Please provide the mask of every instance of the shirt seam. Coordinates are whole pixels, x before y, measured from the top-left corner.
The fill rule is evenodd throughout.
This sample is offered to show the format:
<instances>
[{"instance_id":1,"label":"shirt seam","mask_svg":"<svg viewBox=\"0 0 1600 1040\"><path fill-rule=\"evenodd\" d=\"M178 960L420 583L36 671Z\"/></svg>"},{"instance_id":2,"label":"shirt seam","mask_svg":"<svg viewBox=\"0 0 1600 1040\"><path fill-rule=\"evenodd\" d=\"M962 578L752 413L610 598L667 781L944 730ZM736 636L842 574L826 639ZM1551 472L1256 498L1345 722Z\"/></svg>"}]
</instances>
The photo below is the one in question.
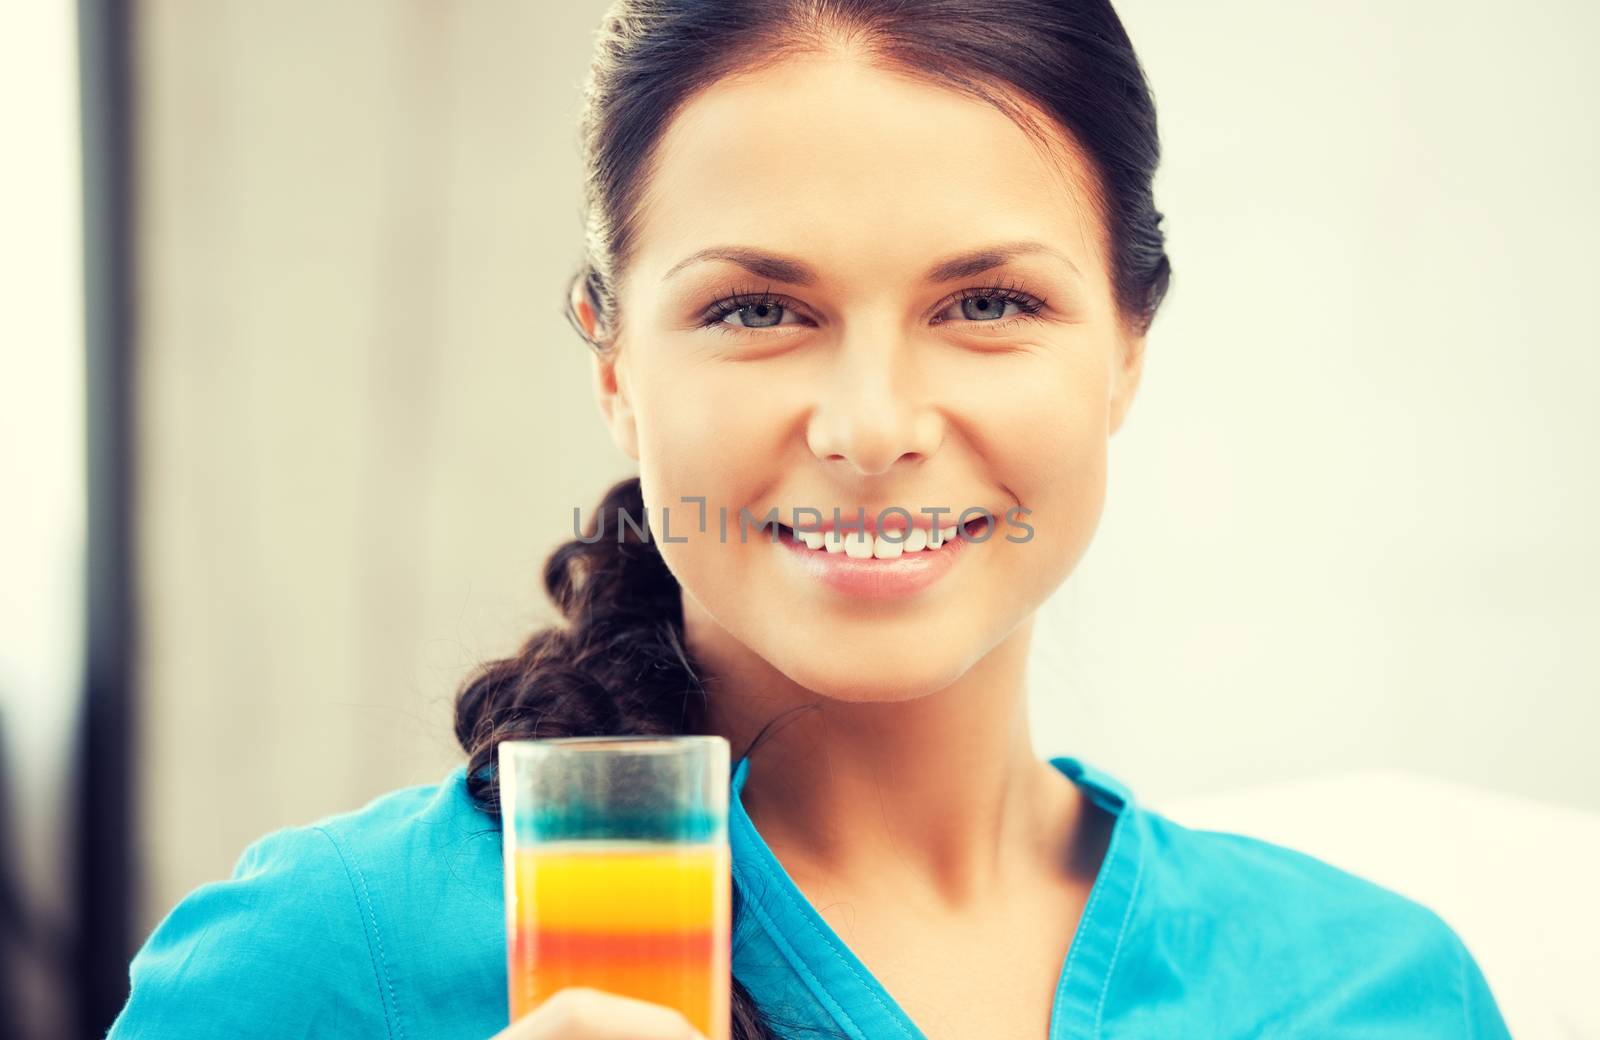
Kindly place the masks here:
<instances>
[{"instance_id":1,"label":"shirt seam","mask_svg":"<svg viewBox=\"0 0 1600 1040\"><path fill-rule=\"evenodd\" d=\"M768 932L780 945L791 962L814 986L814 992L823 996L822 1003L840 1022L862 1037L868 1036L861 1027L826 989L797 952L792 950L757 898L750 899L750 909ZM796 908L797 914L812 930L821 945L826 947L869 993L884 1013L894 1020L901 1033L909 1038L913 1035L906 1031L903 1023L896 1019L869 983L830 944L811 920ZM743 872L735 867L734 872L746 892L754 894L754 890L743 877ZM769 889L777 889L787 901L792 896L779 885L774 883Z\"/></svg>"},{"instance_id":2,"label":"shirt seam","mask_svg":"<svg viewBox=\"0 0 1600 1040\"><path fill-rule=\"evenodd\" d=\"M1065 761L1070 767L1062 772L1099 808L1115 817L1110 840L1102 858L1102 864L1081 915L1057 984L1050 1014L1051 1040L1058 1035L1066 1037L1071 1027L1063 1022L1073 978L1073 971L1095 925L1095 915L1106 892L1129 828L1135 826L1135 808L1130 791L1123 786L1120 794L1114 787L1120 786L1116 781L1078 759L1066 755L1049 759L1053 765ZM1142 844L1135 843L1137 873L1128 895L1128 907L1132 906L1138 878L1144 863ZM1122 930L1119 934L1106 970L1108 977L1122 940ZM1109 794L1117 801L1114 806L1107 806L1099 796ZM1128 918L1125 909L1124 928Z\"/></svg>"},{"instance_id":3,"label":"shirt seam","mask_svg":"<svg viewBox=\"0 0 1600 1040\"><path fill-rule=\"evenodd\" d=\"M363 922L363 930L366 934L375 983L379 988L380 1004L383 1008L387 1035L398 1040L405 1035L399 1019L394 987L384 952L381 935L365 876L346 854L341 842L323 826L318 825L311 828L329 840L336 852L344 869Z\"/></svg>"},{"instance_id":4,"label":"shirt seam","mask_svg":"<svg viewBox=\"0 0 1600 1040\"><path fill-rule=\"evenodd\" d=\"M1071 977L1073 967L1084 944L1077 941L1075 936L1059 981L1052 1015L1057 1014L1065 996L1068 981ZM1088 926L1092 920L1098 904L1107 887L1097 882L1091 889L1090 897L1079 923L1077 935L1088 936ZM1128 821L1127 816L1119 815L1112 837L1102 861L1106 865L1113 864Z\"/></svg>"},{"instance_id":5,"label":"shirt seam","mask_svg":"<svg viewBox=\"0 0 1600 1040\"><path fill-rule=\"evenodd\" d=\"M1094 1014L1094 1035L1097 1039L1102 1035L1104 1007L1120 953L1141 887L1145 857L1141 854L1138 858L1135 877L1131 887L1121 924L1107 966Z\"/></svg>"}]
</instances>

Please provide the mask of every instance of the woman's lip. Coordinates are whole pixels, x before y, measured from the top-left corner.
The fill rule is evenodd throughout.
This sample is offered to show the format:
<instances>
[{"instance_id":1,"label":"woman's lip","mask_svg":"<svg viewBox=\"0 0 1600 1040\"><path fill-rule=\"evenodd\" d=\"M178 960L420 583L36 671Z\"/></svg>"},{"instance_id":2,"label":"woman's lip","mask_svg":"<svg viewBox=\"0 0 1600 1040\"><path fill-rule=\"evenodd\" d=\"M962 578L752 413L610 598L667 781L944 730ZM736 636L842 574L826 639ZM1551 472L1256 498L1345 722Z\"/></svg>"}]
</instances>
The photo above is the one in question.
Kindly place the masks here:
<instances>
[{"instance_id":1,"label":"woman's lip","mask_svg":"<svg viewBox=\"0 0 1600 1040\"><path fill-rule=\"evenodd\" d=\"M868 512L844 514L837 522L831 518L799 522L798 515L792 518L793 522L786 523L780 522L783 526L808 532L828 533L837 527L847 534L854 531L862 531L875 535L884 531L898 530L904 532L912 528L919 528L925 531L960 526L986 517L991 524L996 522L1006 511L982 510L985 517L960 519L971 511L945 507L938 510L944 519L937 525L929 514L933 507L926 507L912 515L909 523L904 516L877 514Z\"/></svg>"},{"instance_id":2,"label":"woman's lip","mask_svg":"<svg viewBox=\"0 0 1600 1040\"><path fill-rule=\"evenodd\" d=\"M911 596L933 584L949 570L966 547L969 539L960 534L944 543L936 550L921 550L889 559L851 557L845 552L830 552L825 549L812 549L796 539L786 526L779 533L780 548L806 576L841 594L864 599L889 599Z\"/></svg>"}]
</instances>

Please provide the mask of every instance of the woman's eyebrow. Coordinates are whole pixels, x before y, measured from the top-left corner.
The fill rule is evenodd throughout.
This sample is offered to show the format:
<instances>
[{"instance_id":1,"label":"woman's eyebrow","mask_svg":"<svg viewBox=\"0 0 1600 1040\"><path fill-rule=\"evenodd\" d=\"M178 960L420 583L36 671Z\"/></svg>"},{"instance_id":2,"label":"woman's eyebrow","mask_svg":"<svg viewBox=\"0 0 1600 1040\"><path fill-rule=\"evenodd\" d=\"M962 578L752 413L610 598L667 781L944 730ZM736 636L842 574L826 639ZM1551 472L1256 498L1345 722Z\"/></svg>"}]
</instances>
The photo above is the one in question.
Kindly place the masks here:
<instances>
[{"instance_id":1,"label":"woman's eyebrow","mask_svg":"<svg viewBox=\"0 0 1600 1040\"><path fill-rule=\"evenodd\" d=\"M926 275L926 280L935 283L967 278L1004 265L1017 256L1043 254L1055 257L1075 274L1080 274L1078 268L1066 254L1044 242L1033 240L1020 240L1011 242L996 244L955 256L935 263Z\"/></svg>"},{"instance_id":2,"label":"woman's eyebrow","mask_svg":"<svg viewBox=\"0 0 1600 1040\"><path fill-rule=\"evenodd\" d=\"M724 260L737 264L758 277L798 285L813 285L820 279L815 270L800 260L763 250L740 246L715 246L698 251L675 264L663 277L664 283L693 264L714 260ZM968 278L1000 266L1021 255L1044 254L1057 258L1075 274L1080 273L1076 265L1060 250L1036 240L1019 240L983 246L936 262L925 275L925 281L936 283Z\"/></svg>"}]
</instances>

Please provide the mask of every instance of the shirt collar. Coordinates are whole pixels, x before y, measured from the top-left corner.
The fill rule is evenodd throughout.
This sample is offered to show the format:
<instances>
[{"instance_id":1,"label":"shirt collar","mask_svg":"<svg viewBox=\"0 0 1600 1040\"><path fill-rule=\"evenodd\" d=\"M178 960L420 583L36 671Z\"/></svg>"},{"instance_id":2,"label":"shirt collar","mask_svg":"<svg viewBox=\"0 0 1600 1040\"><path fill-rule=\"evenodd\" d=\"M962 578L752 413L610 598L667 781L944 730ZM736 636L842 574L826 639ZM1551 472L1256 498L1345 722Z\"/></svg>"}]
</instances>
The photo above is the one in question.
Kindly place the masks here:
<instances>
[{"instance_id":1,"label":"shirt collar","mask_svg":"<svg viewBox=\"0 0 1600 1040\"><path fill-rule=\"evenodd\" d=\"M729 835L733 877L741 896L733 931L732 971L781 1033L821 1029L824 1036L842 1034L854 1040L926 1040L921 1031L799 890L744 811L742 797L750 762L746 755L737 761L730 778ZM1108 847L1059 976L1050 1022L1052 1040L1089 1035L1100 1011L1098 998L1120 948L1142 870L1142 841L1131 790L1115 777L1075 757L1058 756L1048 760L1116 819Z\"/></svg>"}]
</instances>

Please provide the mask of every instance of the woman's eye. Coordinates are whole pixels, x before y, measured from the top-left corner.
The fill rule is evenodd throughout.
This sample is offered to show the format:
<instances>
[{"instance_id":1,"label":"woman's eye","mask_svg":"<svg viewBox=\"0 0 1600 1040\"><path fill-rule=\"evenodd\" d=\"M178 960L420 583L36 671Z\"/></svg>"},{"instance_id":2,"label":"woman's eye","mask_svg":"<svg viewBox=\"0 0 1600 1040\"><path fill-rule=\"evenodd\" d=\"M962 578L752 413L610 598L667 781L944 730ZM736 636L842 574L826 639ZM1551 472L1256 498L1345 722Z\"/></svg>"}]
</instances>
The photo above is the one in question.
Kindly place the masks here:
<instances>
[{"instance_id":1,"label":"woman's eye","mask_svg":"<svg viewBox=\"0 0 1600 1040\"><path fill-rule=\"evenodd\" d=\"M940 321L951 320L950 316L953 312L957 320L963 320L981 323L996 321L1006 318L1033 314L1042 306L1028 298L1011 295L974 293L957 300L938 317Z\"/></svg>"},{"instance_id":2,"label":"woman's eye","mask_svg":"<svg viewBox=\"0 0 1600 1040\"><path fill-rule=\"evenodd\" d=\"M747 328L768 328L781 324L786 309L779 303L756 303L736 307L725 313L720 320ZM737 322L728 322L728 318L737 318Z\"/></svg>"},{"instance_id":3,"label":"woman's eye","mask_svg":"<svg viewBox=\"0 0 1600 1040\"><path fill-rule=\"evenodd\" d=\"M772 329L782 325L793 325L800 322L800 314L772 297L742 298L734 296L717 302L712 306L701 322L703 326L725 332Z\"/></svg>"},{"instance_id":4,"label":"woman's eye","mask_svg":"<svg viewBox=\"0 0 1600 1040\"><path fill-rule=\"evenodd\" d=\"M806 318L779 298L765 295L750 297L735 294L712 305L700 321L702 326L725 332L772 330L784 326L809 324ZM1003 328L1015 323L1004 319L1028 320L1045 306L1044 301L1010 288L969 291L946 307L934 320L936 324L952 320L980 324L1004 323Z\"/></svg>"}]
</instances>

